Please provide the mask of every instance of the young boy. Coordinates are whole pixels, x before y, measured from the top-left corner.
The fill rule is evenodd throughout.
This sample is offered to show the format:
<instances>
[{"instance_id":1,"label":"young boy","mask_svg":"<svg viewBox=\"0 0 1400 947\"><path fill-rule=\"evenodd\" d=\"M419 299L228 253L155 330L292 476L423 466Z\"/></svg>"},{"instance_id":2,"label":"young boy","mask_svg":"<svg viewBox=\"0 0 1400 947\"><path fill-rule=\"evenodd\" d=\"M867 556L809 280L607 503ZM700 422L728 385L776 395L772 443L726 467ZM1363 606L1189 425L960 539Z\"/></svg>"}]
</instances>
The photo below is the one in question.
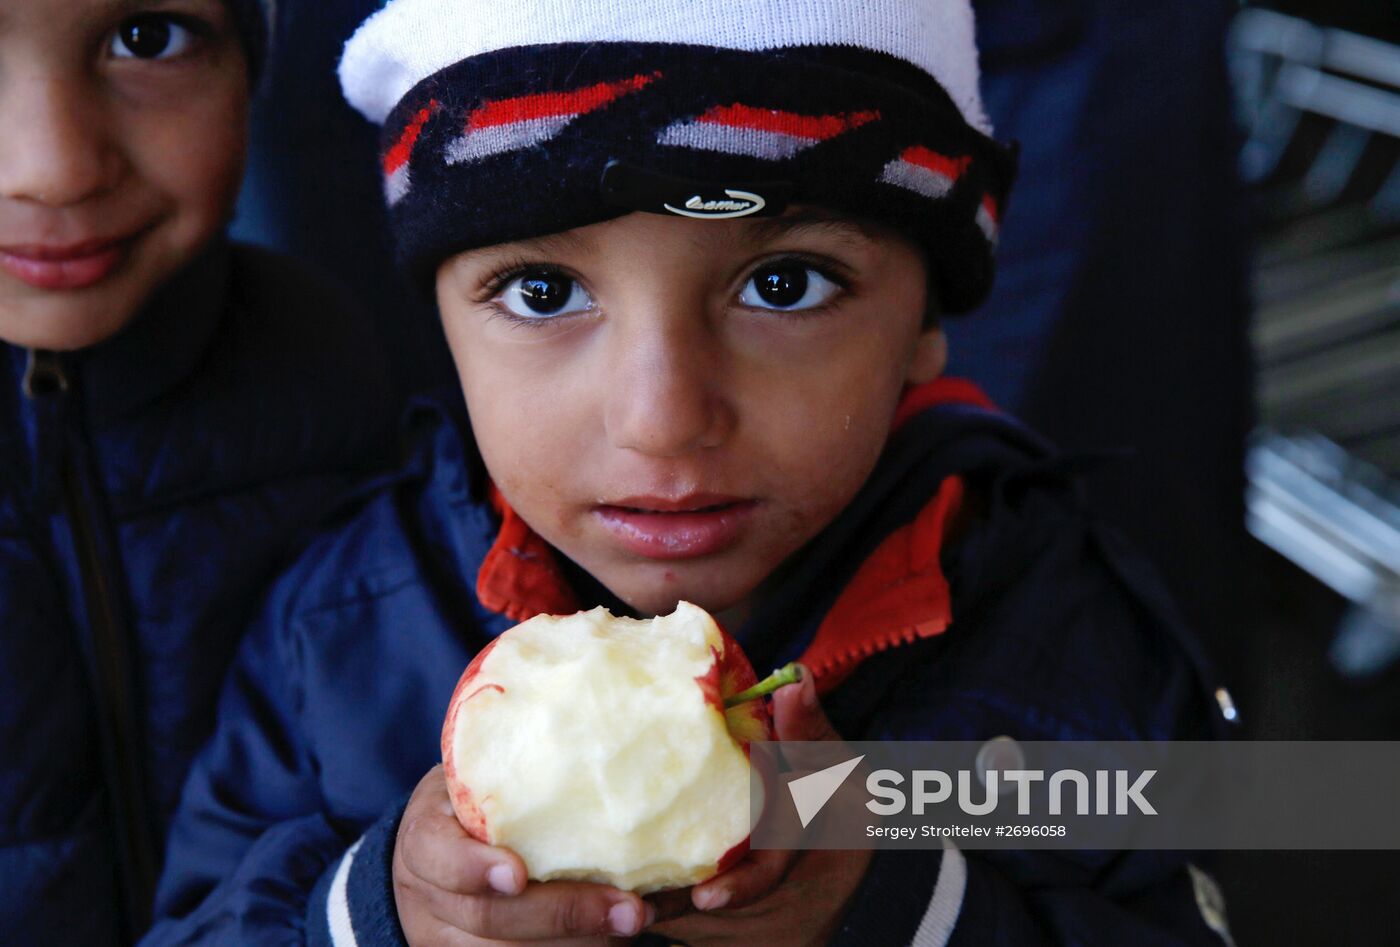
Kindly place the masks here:
<instances>
[{"instance_id":1,"label":"young boy","mask_svg":"<svg viewBox=\"0 0 1400 947\"><path fill-rule=\"evenodd\" d=\"M366 329L339 299L278 259L227 245L222 235L241 178L248 98L268 28L267 11L255 0L5 0L0 6L0 654L0 871L0 938L11 945L131 943L147 924L166 829L190 760L213 726L217 689L257 599L301 529L380 458L391 424Z\"/></svg>"},{"instance_id":2,"label":"young boy","mask_svg":"<svg viewBox=\"0 0 1400 947\"><path fill-rule=\"evenodd\" d=\"M1141 565L1091 521L1063 464L966 384L940 378L945 352L937 315L972 308L985 292L1012 159L989 135L978 101L971 9L964 0L506 2L390 1L348 44L340 73L350 101L385 128L384 182L405 264L434 287L470 418L443 409L419 417L416 460L404 477L322 535L276 591L232 672L215 740L194 768L173 833L152 942L460 944L662 936L687 943L1221 944L1220 925L1195 907L1207 880L1175 854L761 852L682 897L648 900L598 885L527 882L518 857L468 839L454 820L436 760L440 722L461 667L516 620L602 604L633 615L666 612L684 598L718 613L760 669L800 657L811 673L774 697L780 739L1150 739L1206 737L1214 728L1196 662Z\"/></svg>"}]
</instances>

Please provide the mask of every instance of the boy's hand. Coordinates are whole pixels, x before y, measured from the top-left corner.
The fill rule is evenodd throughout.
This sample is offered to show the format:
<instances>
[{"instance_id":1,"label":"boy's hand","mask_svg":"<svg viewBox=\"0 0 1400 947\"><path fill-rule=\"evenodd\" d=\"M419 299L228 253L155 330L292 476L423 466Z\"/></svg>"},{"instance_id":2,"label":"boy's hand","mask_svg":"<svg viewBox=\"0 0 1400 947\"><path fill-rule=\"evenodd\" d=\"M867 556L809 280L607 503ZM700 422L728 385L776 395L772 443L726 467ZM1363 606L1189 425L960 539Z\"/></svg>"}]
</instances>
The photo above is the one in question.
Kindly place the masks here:
<instances>
[{"instance_id":1,"label":"boy's hand","mask_svg":"<svg viewBox=\"0 0 1400 947\"><path fill-rule=\"evenodd\" d=\"M666 920L648 930L696 947L749 944L784 945L825 944L835 932L849 902L865 875L873 853L867 850L837 851L751 851L738 865L688 892L675 892L653 897ZM777 690L772 697L777 739L806 742L842 739L820 708L811 674L805 671L800 683Z\"/></svg>"},{"instance_id":2,"label":"boy's hand","mask_svg":"<svg viewBox=\"0 0 1400 947\"><path fill-rule=\"evenodd\" d=\"M394 891L399 919L408 943L414 947L463 947L489 942L520 941L598 945L606 943L609 935L632 936L655 918L655 910L634 894L603 885L568 882L528 883L524 862L512 851L487 845L468 836L454 815L441 765L424 776L409 801L398 831L393 862Z\"/></svg>"}]
</instances>

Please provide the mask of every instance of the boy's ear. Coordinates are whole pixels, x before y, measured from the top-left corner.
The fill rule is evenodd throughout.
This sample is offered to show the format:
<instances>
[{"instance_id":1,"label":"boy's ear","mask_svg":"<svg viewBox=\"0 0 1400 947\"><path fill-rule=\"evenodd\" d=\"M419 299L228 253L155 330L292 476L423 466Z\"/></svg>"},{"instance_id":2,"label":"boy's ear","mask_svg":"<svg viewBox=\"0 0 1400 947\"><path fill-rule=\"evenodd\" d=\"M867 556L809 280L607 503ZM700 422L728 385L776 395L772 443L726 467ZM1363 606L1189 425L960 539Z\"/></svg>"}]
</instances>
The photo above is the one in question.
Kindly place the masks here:
<instances>
[{"instance_id":1,"label":"boy's ear","mask_svg":"<svg viewBox=\"0 0 1400 947\"><path fill-rule=\"evenodd\" d=\"M916 341L914 351L907 370L906 380L909 385L923 384L934 380L940 376L946 368L948 352L946 337L941 327L934 326L924 330Z\"/></svg>"}]
</instances>

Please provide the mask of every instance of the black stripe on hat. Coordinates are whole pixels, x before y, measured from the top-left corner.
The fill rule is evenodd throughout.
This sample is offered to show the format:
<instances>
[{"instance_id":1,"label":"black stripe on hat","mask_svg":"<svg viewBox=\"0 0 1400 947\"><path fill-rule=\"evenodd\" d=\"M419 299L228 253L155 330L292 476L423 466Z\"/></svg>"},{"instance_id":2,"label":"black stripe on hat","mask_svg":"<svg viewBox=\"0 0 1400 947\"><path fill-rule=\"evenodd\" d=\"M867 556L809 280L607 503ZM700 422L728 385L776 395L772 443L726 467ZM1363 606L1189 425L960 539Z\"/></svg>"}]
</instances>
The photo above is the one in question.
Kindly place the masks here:
<instances>
[{"instance_id":1,"label":"black stripe on hat","mask_svg":"<svg viewBox=\"0 0 1400 947\"><path fill-rule=\"evenodd\" d=\"M970 127L941 87L926 73L885 54L849 48L807 47L757 52L668 44L603 43L518 47L472 57L423 80L399 103L384 125L384 170L400 260L418 280L430 281L439 263L460 251L577 228L630 212L601 187L604 170L613 162L647 173L711 186L699 203L725 211L725 192L747 182L785 182L792 203L816 204L895 227L925 248L943 310L958 313L978 304L991 286L995 235L1015 168L1012 152Z\"/></svg>"}]
</instances>

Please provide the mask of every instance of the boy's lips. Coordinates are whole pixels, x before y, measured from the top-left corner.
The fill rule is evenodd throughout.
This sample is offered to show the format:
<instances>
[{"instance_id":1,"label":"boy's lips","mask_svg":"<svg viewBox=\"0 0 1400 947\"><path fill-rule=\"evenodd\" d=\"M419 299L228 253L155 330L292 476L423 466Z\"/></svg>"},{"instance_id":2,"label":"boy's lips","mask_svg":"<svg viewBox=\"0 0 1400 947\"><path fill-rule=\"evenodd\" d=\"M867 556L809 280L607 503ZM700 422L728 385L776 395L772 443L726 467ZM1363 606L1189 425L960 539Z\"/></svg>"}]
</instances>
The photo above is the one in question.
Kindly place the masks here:
<instances>
[{"instance_id":1,"label":"boy's lips","mask_svg":"<svg viewBox=\"0 0 1400 947\"><path fill-rule=\"evenodd\" d=\"M593 511L598 520L629 552L649 559L672 560L710 555L726 549L736 541L758 504L755 500L712 494L696 494L676 499L657 497L628 497L613 503L598 504Z\"/></svg>"},{"instance_id":2,"label":"boy's lips","mask_svg":"<svg viewBox=\"0 0 1400 947\"><path fill-rule=\"evenodd\" d=\"M103 280L125 260L139 232L120 237L95 239L67 245L39 244L0 246L0 268L22 282L39 289L52 290L68 290L85 288Z\"/></svg>"}]
</instances>

